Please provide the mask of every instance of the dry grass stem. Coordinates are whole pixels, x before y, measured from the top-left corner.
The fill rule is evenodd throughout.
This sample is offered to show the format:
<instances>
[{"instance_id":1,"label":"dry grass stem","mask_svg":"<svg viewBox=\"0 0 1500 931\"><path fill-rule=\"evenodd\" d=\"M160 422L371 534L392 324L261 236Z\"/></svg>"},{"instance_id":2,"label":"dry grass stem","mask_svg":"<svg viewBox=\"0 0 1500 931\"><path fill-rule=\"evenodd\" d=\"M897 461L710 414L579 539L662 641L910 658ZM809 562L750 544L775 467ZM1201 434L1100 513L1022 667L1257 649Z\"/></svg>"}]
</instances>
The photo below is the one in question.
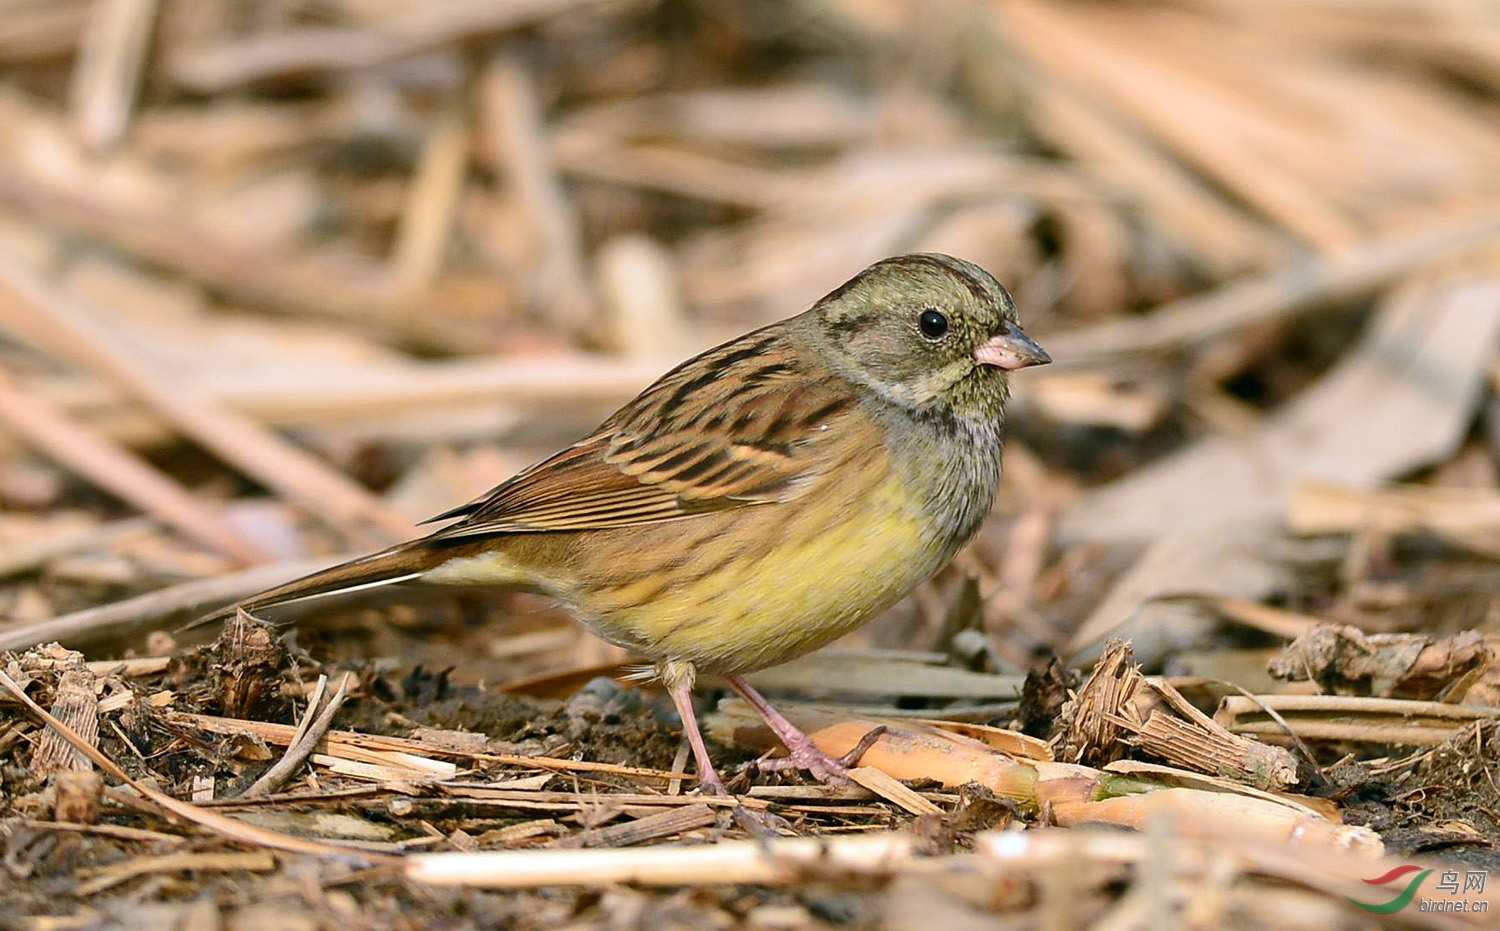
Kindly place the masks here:
<instances>
[{"instance_id":1,"label":"dry grass stem","mask_svg":"<svg viewBox=\"0 0 1500 931\"><path fill-rule=\"evenodd\" d=\"M1410 747L1441 744L1466 725L1500 716L1496 709L1470 708L1426 701L1325 695L1259 695L1251 697L1227 696L1214 716L1219 723L1235 733L1272 737L1286 733L1285 726L1303 740L1328 740ZM1286 724L1269 719L1266 711L1274 711Z\"/></svg>"}]
</instances>

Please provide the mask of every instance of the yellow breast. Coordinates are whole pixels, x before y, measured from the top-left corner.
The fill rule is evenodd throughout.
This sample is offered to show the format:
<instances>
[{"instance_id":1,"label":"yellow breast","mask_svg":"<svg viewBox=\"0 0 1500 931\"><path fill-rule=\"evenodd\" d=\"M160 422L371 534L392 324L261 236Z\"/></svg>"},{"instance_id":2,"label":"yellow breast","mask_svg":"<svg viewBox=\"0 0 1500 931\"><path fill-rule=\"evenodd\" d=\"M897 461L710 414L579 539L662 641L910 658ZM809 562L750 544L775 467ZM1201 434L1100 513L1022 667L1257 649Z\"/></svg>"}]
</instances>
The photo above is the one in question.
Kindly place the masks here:
<instances>
[{"instance_id":1,"label":"yellow breast","mask_svg":"<svg viewBox=\"0 0 1500 931\"><path fill-rule=\"evenodd\" d=\"M638 545L672 548L679 554L675 564L610 585L610 579L597 577L573 598L586 622L602 636L656 658L686 660L712 671L741 672L778 664L815 649L855 629L929 577L952 553L938 552L931 518L893 481L879 481L868 494L811 495L791 503L747 508L727 515L711 529L663 526L638 535Z\"/></svg>"}]
</instances>

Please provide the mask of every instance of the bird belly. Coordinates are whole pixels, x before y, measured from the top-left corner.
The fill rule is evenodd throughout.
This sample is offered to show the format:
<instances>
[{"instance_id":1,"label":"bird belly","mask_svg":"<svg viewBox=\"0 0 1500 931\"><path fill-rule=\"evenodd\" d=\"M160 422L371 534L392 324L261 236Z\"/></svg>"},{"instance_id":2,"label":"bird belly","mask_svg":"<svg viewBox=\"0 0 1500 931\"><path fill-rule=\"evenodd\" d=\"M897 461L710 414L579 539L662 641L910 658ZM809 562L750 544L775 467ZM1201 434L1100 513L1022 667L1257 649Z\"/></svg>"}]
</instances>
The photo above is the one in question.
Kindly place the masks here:
<instances>
[{"instance_id":1,"label":"bird belly","mask_svg":"<svg viewBox=\"0 0 1500 931\"><path fill-rule=\"evenodd\" d=\"M575 604L581 617L600 636L656 659L688 660L707 672L737 673L775 665L812 651L857 628L929 577L953 554L939 550L925 514L877 497L817 519L812 514L777 514L778 507L750 508L735 514L764 526L711 534L687 549L692 555L669 572L649 573L612 585L587 586Z\"/></svg>"}]
</instances>

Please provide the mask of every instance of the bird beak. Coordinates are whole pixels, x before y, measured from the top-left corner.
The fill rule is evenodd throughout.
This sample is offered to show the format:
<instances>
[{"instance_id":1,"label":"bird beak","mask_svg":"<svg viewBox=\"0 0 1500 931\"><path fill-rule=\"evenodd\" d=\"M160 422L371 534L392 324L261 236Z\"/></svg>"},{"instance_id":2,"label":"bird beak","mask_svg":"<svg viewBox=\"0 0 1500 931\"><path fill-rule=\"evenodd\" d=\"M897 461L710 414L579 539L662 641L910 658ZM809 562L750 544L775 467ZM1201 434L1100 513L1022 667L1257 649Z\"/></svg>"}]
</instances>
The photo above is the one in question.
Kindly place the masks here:
<instances>
[{"instance_id":1,"label":"bird beak","mask_svg":"<svg viewBox=\"0 0 1500 931\"><path fill-rule=\"evenodd\" d=\"M978 363L1008 370L1013 370L1052 362L1050 355L1015 325L1007 323L1002 330L975 349L974 356Z\"/></svg>"}]
</instances>

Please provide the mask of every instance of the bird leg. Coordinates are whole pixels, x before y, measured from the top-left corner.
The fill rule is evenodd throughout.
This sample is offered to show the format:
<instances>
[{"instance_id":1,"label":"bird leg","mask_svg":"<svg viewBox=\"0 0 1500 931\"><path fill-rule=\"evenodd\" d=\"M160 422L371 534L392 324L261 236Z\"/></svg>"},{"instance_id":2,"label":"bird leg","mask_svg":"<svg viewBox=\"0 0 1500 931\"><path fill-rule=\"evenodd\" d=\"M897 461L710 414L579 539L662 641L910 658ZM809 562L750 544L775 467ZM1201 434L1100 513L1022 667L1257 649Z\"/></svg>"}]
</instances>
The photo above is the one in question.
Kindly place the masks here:
<instances>
[{"instance_id":1,"label":"bird leg","mask_svg":"<svg viewBox=\"0 0 1500 931\"><path fill-rule=\"evenodd\" d=\"M789 752L788 762L807 771L815 778L829 785L842 786L850 781L846 764L830 757L818 748L808 736L782 714L741 675L728 675L723 678L735 692L755 709Z\"/></svg>"},{"instance_id":2,"label":"bird leg","mask_svg":"<svg viewBox=\"0 0 1500 931\"><path fill-rule=\"evenodd\" d=\"M666 687L681 720L684 732L694 755L699 783L714 795L726 797L730 794L711 761L693 706L691 692L697 675L693 664L679 661L669 661L658 665L657 672Z\"/></svg>"},{"instance_id":3,"label":"bird leg","mask_svg":"<svg viewBox=\"0 0 1500 931\"><path fill-rule=\"evenodd\" d=\"M722 797L731 796L710 758L692 703L691 692L696 676L695 667L690 663L679 661L668 661L657 665L657 673L664 683L682 721L684 731L694 755L700 785L710 793ZM754 811L736 803L731 813L734 823L751 836L762 839L773 838L792 831L785 820L768 811Z\"/></svg>"}]
</instances>

